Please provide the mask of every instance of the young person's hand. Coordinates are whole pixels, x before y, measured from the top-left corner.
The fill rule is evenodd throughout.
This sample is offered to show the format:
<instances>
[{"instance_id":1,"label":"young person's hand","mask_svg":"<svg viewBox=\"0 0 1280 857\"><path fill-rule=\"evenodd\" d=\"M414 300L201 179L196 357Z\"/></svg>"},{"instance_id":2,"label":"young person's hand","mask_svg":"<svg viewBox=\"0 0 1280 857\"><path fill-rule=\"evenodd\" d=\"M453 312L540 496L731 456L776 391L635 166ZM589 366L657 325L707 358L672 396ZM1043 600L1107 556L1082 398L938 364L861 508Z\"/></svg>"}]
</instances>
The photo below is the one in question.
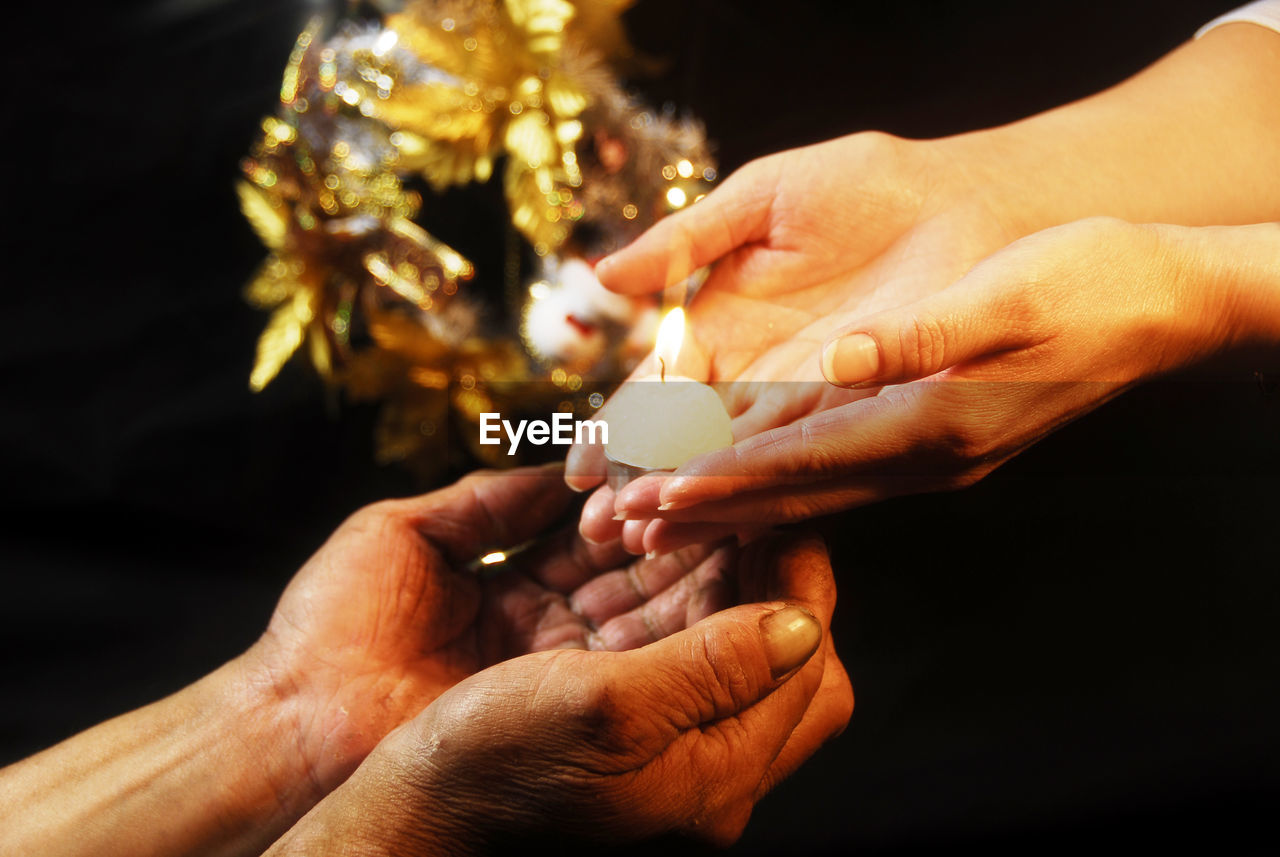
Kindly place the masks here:
<instances>
[{"instance_id":1,"label":"young person's hand","mask_svg":"<svg viewBox=\"0 0 1280 857\"><path fill-rule=\"evenodd\" d=\"M660 552L678 547L689 532L713 526L792 521L863 504L897 494L966 487L1060 426L1084 414L1137 383L1223 355L1280 354L1280 224L1202 228L1139 226L1100 217L1040 232L996 253L942 293L845 324L815 358L832 384L879 391L873 397L834 407L695 459L668 476L649 476L631 483L616 496L615 507L644 524L643 548Z\"/></svg>"}]
</instances>

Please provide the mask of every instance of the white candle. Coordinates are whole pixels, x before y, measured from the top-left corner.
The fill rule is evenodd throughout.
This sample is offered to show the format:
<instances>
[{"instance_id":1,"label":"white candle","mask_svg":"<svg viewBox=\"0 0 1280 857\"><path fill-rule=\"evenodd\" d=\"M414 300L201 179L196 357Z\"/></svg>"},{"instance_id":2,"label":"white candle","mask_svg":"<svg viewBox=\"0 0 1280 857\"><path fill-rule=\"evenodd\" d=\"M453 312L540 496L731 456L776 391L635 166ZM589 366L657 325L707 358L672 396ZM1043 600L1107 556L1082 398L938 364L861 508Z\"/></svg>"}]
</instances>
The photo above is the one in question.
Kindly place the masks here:
<instances>
[{"instance_id":1,"label":"white candle","mask_svg":"<svg viewBox=\"0 0 1280 857\"><path fill-rule=\"evenodd\" d=\"M615 475L631 477L648 470L673 470L698 455L732 445L731 420L718 394L709 386L686 377L667 373L666 368L674 368L684 333L684 312L678 308L668 313L659 330L656 352L661 369L660 373L624 384L611 399L604 415L609 425L609 439L605 447L606 458L623 468Z\"/></svg>"}]
</instances>

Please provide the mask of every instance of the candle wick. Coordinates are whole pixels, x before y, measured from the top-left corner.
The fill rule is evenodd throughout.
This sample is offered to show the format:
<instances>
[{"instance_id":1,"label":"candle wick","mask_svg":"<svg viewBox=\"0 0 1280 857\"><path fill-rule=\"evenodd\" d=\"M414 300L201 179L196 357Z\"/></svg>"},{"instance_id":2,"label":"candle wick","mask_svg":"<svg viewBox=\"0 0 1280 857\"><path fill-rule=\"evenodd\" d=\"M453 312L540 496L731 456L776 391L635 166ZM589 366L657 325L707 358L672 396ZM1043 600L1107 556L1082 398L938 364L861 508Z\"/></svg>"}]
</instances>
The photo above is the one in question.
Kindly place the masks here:
<instances>
[{"instance_id":1,"label":"candle wick","mask_svg":"<svg viewBox=\"0 0 1280 857\"><path fill-rule=\"evenodd\" d=\"M660 370L660 381L665 383L665 362L661 356L659 356Z\"/></svg>"}]
</instances>

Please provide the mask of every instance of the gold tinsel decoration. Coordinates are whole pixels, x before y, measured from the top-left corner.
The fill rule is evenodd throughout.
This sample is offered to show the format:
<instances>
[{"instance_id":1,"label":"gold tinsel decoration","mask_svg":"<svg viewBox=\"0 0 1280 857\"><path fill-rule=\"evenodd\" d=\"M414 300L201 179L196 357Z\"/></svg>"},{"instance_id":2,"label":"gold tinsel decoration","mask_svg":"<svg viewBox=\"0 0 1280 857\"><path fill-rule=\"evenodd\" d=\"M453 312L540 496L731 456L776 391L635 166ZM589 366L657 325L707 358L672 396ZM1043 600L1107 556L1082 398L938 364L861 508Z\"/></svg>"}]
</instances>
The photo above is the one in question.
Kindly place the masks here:
<instances>
[{"instance_id":1,"label":"gold tinsel decoration","mask_svg":"<svg viewBox=\"0 0 1280 857\"><path fill-rule=\"evenodd\" d=\"M618 18L633 0L444 0L408 3L382 20L347 20L331 28L318 18L298 37L284 73L278 113L263 120L261 135L244 162L238 193L245 216L270 253L246 288L247 301L272 314L260 339L249 386L261 391L300 350L324 380L351 399L383 401L377 440L379 461L406 461L429 473L443 465L446 435L474 424L485 411L576 408L586 374L618 374L637 355L626 343L638 309L556 290L558 272L580 271L570 260L595 258L620 247L657 218L700 197L716 176L700 125L654 114L621 91L614 68L631 55ZM414 222L425 201L411 186L416 176L436 195L453 186L488 181L499 170L512 224L540 260L530 283L519 284L519 330L490 323L492 299L475 290L473 264ZM531 312L549 292L566 305L565 330L539 336L536 328L561 312ZM461 430L470 453L493 464L509 463L474 443L475 431ZM590 347L558 348L561 339L573 346L580 331ZM496 276L510 278L519 265L507 264Z\"/></svg>"}]
</instances>

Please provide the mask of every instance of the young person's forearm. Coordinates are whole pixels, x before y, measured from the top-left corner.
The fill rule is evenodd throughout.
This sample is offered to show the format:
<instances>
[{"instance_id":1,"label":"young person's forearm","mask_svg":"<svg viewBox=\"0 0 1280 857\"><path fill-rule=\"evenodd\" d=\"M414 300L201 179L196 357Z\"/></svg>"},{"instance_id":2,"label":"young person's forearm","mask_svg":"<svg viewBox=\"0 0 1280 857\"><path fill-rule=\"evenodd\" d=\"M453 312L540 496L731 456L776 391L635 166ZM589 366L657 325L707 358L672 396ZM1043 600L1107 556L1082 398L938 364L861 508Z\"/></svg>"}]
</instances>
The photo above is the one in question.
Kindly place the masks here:
<instances>
[{"instance_id":1,"label":"young person's forearm","mask_svg":"<svg viewBox=\"0 0 1280 857\"><path fill-rule=\"evenodd\" d=\"M980 164L975 177L1012 234L1019 235L1089 216L1108 215L1135 222L1167 222L1194 225L1254 223L1280 219L1280 33L1254 24L1235 23L1222 26L1183 46L1134 77L1097 95L1002 127L937 141L941 155L965 164Z\"/></svg>"},{"instance_id":2,"label":"young person's forearm","mask_svg":"<svg viewBox=\"0 0 1280 857\"><path fill-rule=\"evenodd\" d=\"M257 854L319 798L295 759L286 737L290 733L272 707L269 690L254 687L235 661L172 696L102 724L0 772L0 856L39 854L48 857L104 855Z\"/></svg>"}]
</instances>

